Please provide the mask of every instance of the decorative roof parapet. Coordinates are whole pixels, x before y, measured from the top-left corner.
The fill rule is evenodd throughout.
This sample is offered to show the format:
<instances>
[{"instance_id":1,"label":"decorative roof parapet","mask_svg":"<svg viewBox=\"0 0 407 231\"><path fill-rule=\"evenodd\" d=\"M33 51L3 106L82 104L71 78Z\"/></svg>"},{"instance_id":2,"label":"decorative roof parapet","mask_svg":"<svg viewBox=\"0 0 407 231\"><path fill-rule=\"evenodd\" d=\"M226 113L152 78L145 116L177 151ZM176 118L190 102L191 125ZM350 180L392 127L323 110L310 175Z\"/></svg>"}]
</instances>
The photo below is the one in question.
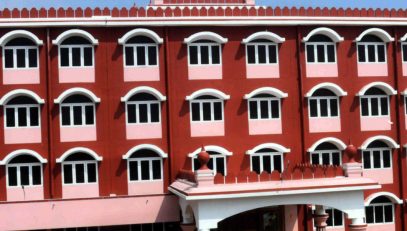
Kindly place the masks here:
<instances>
[{"instance_id":1,"label":"decorative roof parapet","mask_svg":"<svg viewBox=\"0 0 407 231\"><path fill-rule=\"evenodd\" d=\"M129 17L143 18L148 17L267 17L274 16L295 17L299 16L306 17L369 17L392 18L403 18L407 17L407 10L401 9L381 9L333 8L322 8L318 7L314 8L279 7L257 6L247 4L243 5L216 5L207 4L203 5L175 5L168 6L166 5L151 5L146 8L141 7L119 8L83 8L51 8L47 9L43 8L38 9L34 8L29 9L25 8L19 9L15 8L11 9L6 8L0 11L0 18L68 18L88 18L102 16L130 18Z\"/></svg>"}]
</instances>

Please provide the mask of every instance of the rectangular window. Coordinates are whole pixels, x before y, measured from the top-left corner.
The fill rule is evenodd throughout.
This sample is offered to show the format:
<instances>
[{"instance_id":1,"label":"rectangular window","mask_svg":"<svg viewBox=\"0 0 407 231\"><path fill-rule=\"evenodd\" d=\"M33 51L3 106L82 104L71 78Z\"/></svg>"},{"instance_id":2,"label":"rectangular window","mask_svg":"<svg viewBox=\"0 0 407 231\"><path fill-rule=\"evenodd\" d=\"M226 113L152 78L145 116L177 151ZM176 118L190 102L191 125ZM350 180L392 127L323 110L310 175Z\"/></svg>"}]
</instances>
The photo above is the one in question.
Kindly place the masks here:
<instances>
[{"instance_id":1,"label":"rectangular window","mask_svg":"<svg viewBox=\"0 0 407 231\"><path fill-rule=\"evenodd\" d=\"M382 63L386 62L386 48L385 43L377 42L361 42L356 46L358 47L357 52L358 50L358 62L361 63Z\"/></svg>"},{"instance_id":2,"label":"rectangular window","mask_svg":"<svg viewBox=\"0 0 407 231\"><path fill-rule=\"evenodd\" d=\"M218 173L224 176L226 176L227 171L226 166L226 156L215 153L217 154L210 154L210 159L208 163L208 168L212 170L213 170L213 174L215 175ZM198 170L201 166L198 160L196 155L193 159L192 157L193 165L193 171L194 171Z\"/></svg>"},{"instance_id":3,"label":"rectangular window","mask_svg":"<svg viewBox=\"0 0 407 231\"><path fill-rule=\"evenodd\" d=\"M125 66L131 67L132 66L157 66L158 64L158 46L154 44L128 44L124 46L124 52Z\"/></svg>"},{"instance_id":4,"label":"rectangular window","mask_svg":"<svg viewBox=\"0 0 407 231\"><path fill-rule=\"evenodd\" d=\"M221 48L219 44L207 43L194 43L188 46L189 55L188 53L189 59L189 65L216 65L221 63Z\"/></svg>"},{"instance_id":5,"label":"rectangular window","mask_svg":"<svg viewBox=\"0 0 407 231\"><path fill-rule=\"evenodd\" d=\"M387 148L370 148L370 149L363 151L363 163L364 169L376 169L391 168L392 166L392 156L391 152L392 151Z\"/></svg>"},{"instance_id":6,"label":"rectangular window","mask_svg":"<svg viewBox=\"0 0 407 231\"><path fill-rule=\"evenodd\" d=\"M95 125L95 105L92 103L63 103L65 104L61 104L60 108L61 112L61 125L64 126L78 126Z\"/></svg>"},{"instance_id":7,"label":"rectangular window","mask_svg":"<svg viewBox=\"0 0 407 231\"><path fill-rule=\"evenodd\" d=\"M97 183L97 162L95 161L68 161L63 163L63 174L64 184L82 184Z\"/></svg>"},{"instance_id":8,"label":"rectangular window","mask_svg":"<svg viewBox=\"0 0 407 231\"><path fill-rule=\"evenodd\" d=\"M223 120L223 101L221 100L209 99L205 100L192 100L190 104L191 106L191 117L192 121L219 121Z\"/></svg>"},{"instance_id":9,"label":"rectangular window","mask_svg":"<svg viewBox=\"0 0 407 231\"><path fill-rule=\"evenodd\" d=\"M309 100L309 113L310 117L324 118L331 117L338 117L339 115L339 105L338 100L339 102L339 97L333 96L326 96L322 97L310 97Z\"/></svg>"},{"instance_id":10,"label":"rectangular window","mask_svg":"<svg viewBox=\"0 0 407 231\"><path fill-rule=\"evenodd\" d=\"M341 165L341 157L340 152L337 151L339 150L319 150L311 153L311 163L314 165L334 165L338 166Z\"/></svg>"},{"instance_id":11,"label":"rectangular window","mask_svg":"<svg viewBox=\"0 0 407 231\"><path fill-rule=\"evenodd\" d=\"M343 227L344 225L344 217L343 212L342 212L339 210L331 208L326 208L325 211L329 216L328 215L328 220L326 221L327 225L327 227L334 228ZM314 221L315 223L315 220ZM314 225L315 227L315 224Z\"/></svg>"},{"instance_id":12,"label":"rectangular window","mask_svg":"<svg viewBox=\"0 0 407 231\"><path fill-rule=\"evenodd\" d=\"M248 100L249 108L249 118L258 120L265 119L279 119L280 117L280 99L279 99L275 97L272 97L268 98L253 98Z\"/></svg>"},{"instance_id":13,"label":"rectangular window","mask_svg":"<svg viewBox=\"0 0 407 231\"><path fill-rule=\"evenodd\" d=\"M407 43L403 43L402 46L402 60L403 62L407 62Z\"/></svg>"},{"instance_id":14,"label":"rectangular window","mask_svg":"<svg viewBox=\"0 0 407 231\"><path fill-rule=\"evenodd\" d=\"M38 55L37 57L38 48L33 46L22 47L20 46L12 47L14 46L6 46L3 51L4 52L4 56L3 60L5 69L6 68L16 68L20 69L31 68L37 68L38 66Z\"/></svg>"},{"instance_id":15,"label":"rectangular window","mask_svg":"<svg viewBox=\"0 0 407 231\"><path fill-rule=\"evenodd\" d=\"M153 157L151 158L132 158L128 160L129 181L145 181L162 180L162 159L160 158Z\"/></svg>"},{"instance_id":16,"label":"rectangular window","mask_svg":"<svg viewBox=\"0 0 407 231\"><path fill-rule=\"evenodd\" d=\"M394 208L393 204L387 203L375 203L365 207L366 219L366 223L371 224L378 224L393 223L394 221Z\"/></svg>"},{"instance_id":17,"label":"rectangular window","mask_svg":"<svg viewBox=\"0 0 407 231\"><path fill-rule=\"evenodd\" d=\"M94 49L92 45L61 45L59 49L60 53L59 55L60 65L62 67L91 67L95 65L93 65L94 53Z\"/></svg>"},{"instance_id":18,"label":"rectangular window","mask_svg":"<svg viewBox=\"0 0 407 231\"><path fill-rule=\"evenodd\" d=\"M373 96L362 96L360 97L361 109L361 115L364 116L374 117L375 116L388 116L389 114L389 97L384 95L377 95Z\"/></svg>"},{"instance_id":19,"label":"rectangular window","mask_svg":"<svg viewBox=\"0 0 407 231\"><path fill-rule=\"evenodd\" d=\"M6 127L10 128L23 127L38 127L39 125L39 120L40 116L39 111L39 106L37 105L6 105L5 108L5 117Z\"/></svg>"},{"instance_id":20,"label":"rectangular window","mask_svg":"<svg viewBox=\"0 0 407 231\"><path fill-rule=\"evenodd\" d=\"M17 164L8 164L7 167L7 174L8 186L12 187L13 186L29 186L42 185L42 168L41 163L19 163Z\"/></svg>"},{"instance_id":21,"label":"rectangular window","mask_svg":"<svg viewBox=\"0 0 407 231\"><path fill-rule=\"evenodd\" d=\"M273 172L275 170L281 172L282 172L283 168L282 163L283 165L282 153L276 152L266 152L262 153L258 152L260 153L255 153L251 155L251 171L255 171L256 173L260 174L264 171L268 172L269 173Z\"/></svg>"},{"instance_id":22,"label":"rectangular window","mask_svg":"<svg viewBox=\"0 0 407 231\"><path fill-rule=\"evenodd\" d=\"M148 123L159 123L160 121L160 102L158 101L131 101L127 102L127 123L141 123L139 124Z\"/></svg>"},{"instance_id":23,"label":"rectangular window","mask_svg":"<svg viewBox=\"0 0 407 231\"><path fill-rule=\"evenodd\" d=\"M246 46L247 63L250 64L276 64L278 61L277 44L271 43L251 43Z\"/></svg>"},{"instance_id":24,"label":"rectangular window","mask_svg":"<svg viewBox=\"0 0 407 231\"><path fill-rule=\"evenodd\" d=\"M306 44L306 53L307 63L335 63L336 61L336 46L334 43L326 42L310 42Z\"/></svg>"}]
</instances>

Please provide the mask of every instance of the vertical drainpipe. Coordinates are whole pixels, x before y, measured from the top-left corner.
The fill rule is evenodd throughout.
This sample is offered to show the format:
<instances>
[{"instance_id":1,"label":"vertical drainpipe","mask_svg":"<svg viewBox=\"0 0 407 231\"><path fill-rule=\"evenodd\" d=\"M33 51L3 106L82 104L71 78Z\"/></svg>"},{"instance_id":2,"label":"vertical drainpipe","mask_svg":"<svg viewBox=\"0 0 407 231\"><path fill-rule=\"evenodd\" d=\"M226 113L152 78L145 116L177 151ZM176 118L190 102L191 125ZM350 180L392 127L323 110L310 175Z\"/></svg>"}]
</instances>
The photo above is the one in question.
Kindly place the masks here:
<instances>
[{"instance_id":1,"label":"vertical drainpipe","mask_svg":"<svg viewBox=\"0 0 407 231\"><path fill-rule=\"evenodd\" d=\"M397 137L397 141L400 145L399 153L398 158L398 164L399 170L398 172L400 176L399 184L400 190L400 194L403 199L404 195L404 190L403 185L404 187L403 181L405 177L404 178L403 171L403 159L402 157L405 150L404 149L403 145L401 143L401 130L399 125L400 125L402 120L400 111L399 110L400 106L399 104L400 102L399 95L397 95L393 98L395 98L396 108L396 118L398 123L393 123L396 125ZM393 28L393 33L395 41L394 40L393 47L393 58L394 66L393 64L395 79L395 88L399 94L400 90L398 80L399 76L398 69L398 64L399 60L397 56L398 40L398 35L395 28ZM404 206L402 204L401 207L401 221L402 229L405 230L404 210Z\"/></svg>"},{"instance_id":2,"label":"vertical drainpipe","mask_svg":"<svg viewBox=\"0 0 407 231\"><path fill-rule=\"evenodd\" d=\"M165 62L165 84L167 99L166 103L167 114L166 112L167 122L167 131L168 153L168 160L167 158L168 165L168 171L169 185L171 184L172 178L172 141L171 137L172 133L171 130L172 128L171 123L170 108L172 96L171 98L170 93L170 89L169 72L170 74L169 67L169 41L168 37L169 35L168 31L168 27L165 27L164 32L164 36L165 38L163 46L164 46L165 59L164 64Z\"/></svg>"},{"instance_id":3,"label":"vertical drainpipe","mask_svg":"<svg viewBox=\"0 0 407 231\"><path fill-rule=\"evenodd\" d=\"M300 110L299 110L301 118L300 120L301 138L301 143L300 147L302 151L302 162L306 162L306 158L305 141L304 118L304 110L303 95L304 97L303 88L303 81L302 83L303 75L303 69L301 61L301 44L302 34L300 31L300 29L298 25L296 28L297 39L296 37L297 53L297 58L298 76L297 76L299 92L299 100ZM307 220L308 214L308 210L306 205L302 205L304 215L302 225L303 223L304 230L308 230L308 224Z\"/></svg>"},{"instance_id":4,"label":"vertical drainpipe","mask_svg":"<svg viewBox=\"0 0 407 231\"><path fill-rule=\"evenodd\" d=\"M46 102L44 106L46 107L47 115L46 120L47 118L48 150L48 154L49 184L49 188L50 198L54 198L53 177L53 171L52 171L54 163L54 159L52 159L53 144L52 137L53 137L52 132L52 119L51 106L52 102L51 93L51 58L51 46L52 46L50 38L50 30L47 26L46 33L47 38L46 43L46 79Z\"/></svg>"}]
</instances>

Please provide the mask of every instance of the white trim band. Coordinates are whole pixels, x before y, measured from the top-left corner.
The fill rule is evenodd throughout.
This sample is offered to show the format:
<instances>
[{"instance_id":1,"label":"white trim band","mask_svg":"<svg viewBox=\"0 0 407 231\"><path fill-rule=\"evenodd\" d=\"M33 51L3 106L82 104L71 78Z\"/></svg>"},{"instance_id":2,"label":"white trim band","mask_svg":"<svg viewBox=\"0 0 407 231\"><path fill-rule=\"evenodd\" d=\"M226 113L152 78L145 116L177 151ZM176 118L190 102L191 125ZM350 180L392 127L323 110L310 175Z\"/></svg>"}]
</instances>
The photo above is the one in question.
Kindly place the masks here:
<instances>
[{"instance_id":1,"label":"white trim band","mask_svg":"<svg viewBox=\"0 0 407 231\"><path fill-rule=\"evenodd\" d=\"M323 35L329 37L332 41L336 43L344 41L344 37L342 37L335 31L329 28L325 27L321 27L315 29L310 32L309 32L307 36L303 38L302 42L308 42L311 37L318 34Z\"/></svg>"},{"instance_id":2,"label":"white trim band","mask_svg":"<svg viewBox=\"0 0 407 231\"><path fill-rule=\"evenodd\" d=\"M43 41L39 39L36 35L28 31L24 30L13 30L3 35L0 39L0 46L5 46L10 40L21 37L27 38L31 40L38 45L43 45Z\"/></svg>"},{"instance_id":3,"label":"white trim band","mask_svg":"<svg viewBox=\"0 0 407 231\"><path fill-rule=\"evenodd\" d=\"M62 163L66 158L72 154L77 153L83 153L87 154L91 156L97 161L102 161L103 159L103 157L98 155L97 153L92 150L88 148L82 147L76 147L68 150L61 155L62 156L56 159L56 163Z\"/></svg>"},{"instance_id":4,"label":"white trim band","mask_svg":"<svg viewBox=\"0 0 407 231\"><path fill-rule=\"evenodd\" d=\"M223 37L220 35L213 32L205 31L201 32L199 32L192 35L187 38L184 39L184 43L189 44L199 40L209 40L222 44L228 42L228 39Z\"/></svg>"},{"instance_id":5,"label":"white trim band","mask_svg":"<svg viewBox=\"0 0 407 231\"><path fill-rule=\"evenodd\" d=\"M278 35L274 33L267 31L260 31L262 32L257 32L253 34L242 40L242 43L245 44L249 43L254 40L262 39L269 40L275 43L281 43L285 42L285 38L281 37Z\"/></svg>"},{"instance_id":6,"label":"white trim band","mask_svg":"<svg viewBox=\"0 0 407 231\"><path fill-rule=\"evenodd\" d=\"M156 152L157 154L163 158L167 158L168 156L168 154L166 153L160 148L155 145L149 144L140 144L130 149L126 154L122 156L122 159L126 160L130 158L133 153L138 151L141 150L145 149Z\"/></svg>"},{"instance_id":7,"label":"white trim band","mask_svg":"<svg viewBox=\"0 0 407 231\"><path fill-rule=\"evenodd\" d=\"M43 158L41 155L36 152L32 150L26 149L18 149L20 150L16 150L10 153L1 161L0 160L0 165L5 165L9 163L9 161L18 156L23 155L30 155L36 158L39 162L43 164L47 163L47 159Z\"/></svg>"},{"instance_id":8,"label":"white trim band","mask_svg":"<svg viewBox=\"0 0 407 231\"><path fill-rule=\"evenodd\" d=\"M127 102L133 95L141 93L147 93L152 95L158 99L160 101L164 101L166 100L166 96L162 95L159 91L151 87L145 86L139 86L141 87L137 87L130 90L125 96L121 97L121 102Z\"/></svg>"},{"instance_id":9,"label":"white trim band","mask_svg":"<svg viewBox=\"0 0 407 231\"><path fill-rule=\"evenodd\" d=\"M118 43L122 45L126 44L128 40L134 37L139 36L144 36L149 38L156 42L158 44L162 44L163 42L163 38L161 38L158 34L151 30L142 28L136 28L138 29L134 29L128 32L120 38L118 39Z\"/></svg>"},{"instance_id":10,"label":"white trim band","mask_svg":"<svg viewBox=\"0 0 407 231\"><path fill-rule=\"evenodd\" d=\"M249 99L259 94L269 94L274 96L278 98L284 98L288 97L288 93L286 93L276 88L270 87L263 87L256 89L249 93L244 95L244 99Z\"/></svg>"},{"instance_id":11,"label":"white trim band","mask_svg":"<svg viewBox=\"0 0 407 231\"><path fill-rule=\"evenodd\" d=\"M5 105L9 102L8 101L16 97L21 96L25 96L33 98L36 101L40 104L44 104L45 102L45 100L43 99L34 92L29 90L23 89L15 89L17 90L13 90L4 95L0 100L0 105Z\"/></svg>"},{"instance_id":12,"label":"white trim band","mask_svg":"<svg viewBox=\"0 0 407 231\"><path fill-rule=\"evenodd\" d=\"M265 143L257 146L250 150L246 151L246 154L249 155L255 154L259 150L267 148L267 149L271 149L275 150L279 152L286 153L291 152L291 150L290 149L283 146L279 144L273 143Z\"/></svg>"},{"instance_id":13,"label":"white trim band","mask_svg":"<svg viewBox=\"0 0 407 231\"><path fill-rule=\"evenodd\" d=\"M63 102L67 97L77 94L86 96L90 98L94 103L100 103L101 100L92 92L91 91L84 88L76 87L77 88L73 88L66 90L58 96L58 98L54 100L54 103L58 104Z\"/></svg>"},{"instance_id":14,"label":"white trim band","mask_svg":"<svg viewBox=\"0 0 407 231\"><path fill-rule=\"evenodd\" d=\"M94 45L98 45L98 40L94 38L91 34L86 31L78 29L70 29L72 30L68 30L62 33L54 40L52 40L52 44L57 45L61 45L62 42L66 39L73 36L78 36L87 39L90 43Z\"/></svg>"}]
</instances>

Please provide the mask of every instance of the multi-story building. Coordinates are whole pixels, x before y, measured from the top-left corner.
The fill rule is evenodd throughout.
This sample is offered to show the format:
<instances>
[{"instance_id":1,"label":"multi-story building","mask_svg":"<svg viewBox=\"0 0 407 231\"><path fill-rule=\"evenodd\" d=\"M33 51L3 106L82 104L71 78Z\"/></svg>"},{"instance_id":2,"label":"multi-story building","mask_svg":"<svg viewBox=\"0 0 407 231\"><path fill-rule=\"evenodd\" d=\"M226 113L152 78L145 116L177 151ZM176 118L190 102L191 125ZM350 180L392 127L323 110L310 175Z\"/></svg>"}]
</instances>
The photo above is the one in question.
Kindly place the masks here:
<instances>
[{"instance_id":1,"label":"multi-story building","mask_svg":"<svg viewBox=\"0 0 407 231\"><path fill-rule=\"evenodd\" d=\"M0 118L0 230L64 229L83 230L178 230L199 229L279 231L334 230L406 230L407 168L406 164L407 116L407 12L403 10L274 8L255 5L254 0L153 0L147 8L97 9L5 9L0 12L0 104L2 108ZM211 157L206 161L202 146Z\"/></svg>"}]
</instances>

